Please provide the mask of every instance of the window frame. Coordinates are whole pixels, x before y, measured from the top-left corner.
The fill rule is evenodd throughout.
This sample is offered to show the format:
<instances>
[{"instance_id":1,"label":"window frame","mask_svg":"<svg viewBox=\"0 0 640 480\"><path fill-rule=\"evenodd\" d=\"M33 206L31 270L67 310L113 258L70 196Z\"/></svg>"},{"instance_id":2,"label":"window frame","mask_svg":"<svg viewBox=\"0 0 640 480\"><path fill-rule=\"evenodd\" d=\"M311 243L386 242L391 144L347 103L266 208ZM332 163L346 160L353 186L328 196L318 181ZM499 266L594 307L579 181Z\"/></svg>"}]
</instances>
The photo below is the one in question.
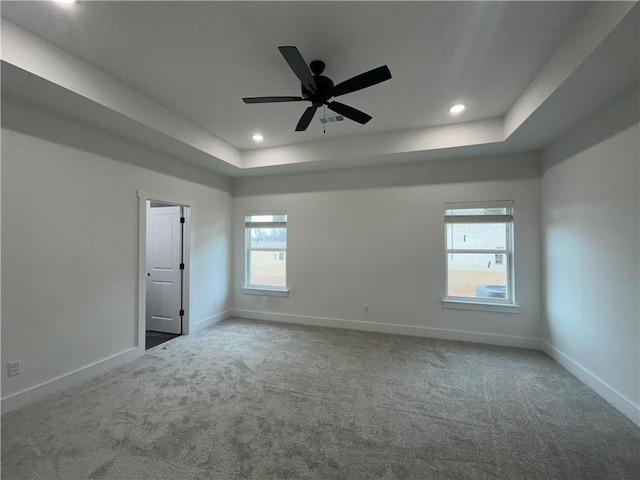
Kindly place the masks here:
<instances>
[{"instance_id":1,"label":"window frame","mask_svg":"<svg viewBox=\"0 0 640 480\"><path fill-rule=\"evenodd\" d=\"M476 310L484 310L511 313L518 313L520 307L516 304L515 287L514 231L514 202L510 199L500 201L446 202L444 208L444 233L445 267L445 294L442 300L443 307ZM449 295L449 263L451 254L500 254L505 256L507 278L506 283L506 298L484 298ZM456 223L467 224L478 224L489 223L505 225L505 249L461 249L449 248L447 236L447 225ZM446 215L449 210L480 209L481 208L507 208L509 213L502 215L493 215L461 216L459 221L454 219L452 215ZM505 222L505 217L510 217Z\"/></svg>"},{"instance_id":2,"label":"window frame","mask_svg":"<svg viewBox=\"0 0 640 480\"><path fill-rule=\"evenodd\" d=\"M288 282L288 215L286 210L271 210L267 211L258 211L246 212L244 216L244 257L245 261L244 272L244 280L243 293L251 294L281 296L288 296L289 291ZM251 251L269 251L280 252L284 251L285 255L285 286L280 286L256 284L250 283L251 275ZM251 248L251 243L250 230L253 228L258 228L261 226L264 228L285 228L287 236L286 244L284 248ZM285 216L285 221L257 222L250 222L248 218L256 216Z\"/></svg>"}]
</instances>

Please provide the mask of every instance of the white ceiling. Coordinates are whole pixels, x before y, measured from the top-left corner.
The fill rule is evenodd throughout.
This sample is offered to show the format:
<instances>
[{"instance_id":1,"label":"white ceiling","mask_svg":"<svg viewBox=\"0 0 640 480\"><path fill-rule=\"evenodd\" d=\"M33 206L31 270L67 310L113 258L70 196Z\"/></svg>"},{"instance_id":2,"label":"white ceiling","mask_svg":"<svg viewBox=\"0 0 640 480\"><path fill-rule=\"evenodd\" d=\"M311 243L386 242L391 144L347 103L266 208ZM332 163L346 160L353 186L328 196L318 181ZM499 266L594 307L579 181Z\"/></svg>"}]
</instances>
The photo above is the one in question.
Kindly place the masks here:
<instances>
[{"instance_id":1,"label":"white ceiling","mask_svg":"<svg viewBox=\"0 0 640 480\"><path fill-rule=\"evenodd\" d=\"M98 124L106 121L99 111L105 108L137 123L126 133L144 142L163 134L180 144L165 150L180 158L232 176L286 171L303 165L315 169L349 165L393 162L404 158L428 158L438 151L487 145L510 151L538 148L638 83L637 7L628 13L634 3L548 2L115 2L83 1L68 6L49 2L5 2L1 2L3 22L3 63L18 68L3 71L3 90L34 99ZM276 48L280 45L296 45L307 61L322 59L327 65L325 73L336 83L380 65L388 64L393 76L390 81L341 97L340 101L369 113L374 119L364 126L348 121L328 125L326 133L316 119L305 132L293 132L306 103L247 105L240 100L244 96L299 95L300 84ZM24 74L53 84L78 97L62 103L31 77L32 89ZM469 106L463 114L453 117L446 108L460 100ZM259 149L250 136L257 130L266 136ZM608 62L607 77L593 81L593 75ZM48 71L37 65L38 54L52 62ZM561 116L578 98L577 113ZM577 96L571 85L591 88ZM98 81L91 66L105 74Z\"/></svg>"}]
</instances>

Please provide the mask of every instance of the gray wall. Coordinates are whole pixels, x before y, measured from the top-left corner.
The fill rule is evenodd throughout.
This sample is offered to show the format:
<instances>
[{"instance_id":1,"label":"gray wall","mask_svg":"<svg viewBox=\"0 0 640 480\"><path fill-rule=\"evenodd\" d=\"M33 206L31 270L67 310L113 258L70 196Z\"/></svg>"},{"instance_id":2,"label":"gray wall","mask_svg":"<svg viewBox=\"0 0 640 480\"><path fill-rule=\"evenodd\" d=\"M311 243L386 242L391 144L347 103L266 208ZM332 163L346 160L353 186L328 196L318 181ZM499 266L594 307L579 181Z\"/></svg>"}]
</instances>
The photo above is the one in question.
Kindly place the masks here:
<instances>
[{"instance_id":1,"label":"gray wall","mask_svg":"<svg viewBox=\"0 0 640 480\"><path fill-rule=\"evenodd\" d=\"M536 155L525 154L489 158L437 161L398 166L234 180L233 229L233 304L240 316L403 333L537 347L540 331L539 159ZM441 302L445 292L444 203L512 199L515 203L515 235L516 299L521 308L518 314L443 309ZM288 282L291 290L288 298L243 294L244 270L244 213L265 210L286 210L288 214ZM370 305L370 313L364 313L364 304Z\"/></svg>"},{"instance_id":2,"label":"gray wall","mask_svg":"<svg viewBox=\"0 0 640 480\"><path fill-rule=\"evenodd\" d=\"M3 399L131 350L135 346L137 327L138 249L138 190L184 199L191 203L194 234L191 239L190 306L192 327L230 308L231 197L228 192L140 167L66 144L57 143L25 133L2 128L2 366L13 360L21 360L22 373L8 378L6 368L2 368L2 395ZM38 112L31 120L51 122L69 139L86 134L87 128L45 112ZM134 154L143 150L125 144L100 132L92 131L91 135L100 139L95 145L113 143L111 153ZM12 113L19 115L24 113L17 104ZM172 160L158 157L159 162L167 164ZM150 159L154 152L144 152Z\"/></svg>"},{"instance_id":3,"label":"gray wall","mask_svg":"<svg viewBox=\"0 0 640 480\"><path fill-rule=\"evenodd\" d=\"M639 341L640 308L639 304L640 234L639 147L640 137L638 123L611 134L611 126L637 116L637 99L629 117L629 107L621 104L617 112L609 110L545 151L542 184L543 261L545 266L543 281L545 308L543 319L543 339L550 354L635 421L640 424L638 405L640 400Z\"/></svg>"}]
</instances>

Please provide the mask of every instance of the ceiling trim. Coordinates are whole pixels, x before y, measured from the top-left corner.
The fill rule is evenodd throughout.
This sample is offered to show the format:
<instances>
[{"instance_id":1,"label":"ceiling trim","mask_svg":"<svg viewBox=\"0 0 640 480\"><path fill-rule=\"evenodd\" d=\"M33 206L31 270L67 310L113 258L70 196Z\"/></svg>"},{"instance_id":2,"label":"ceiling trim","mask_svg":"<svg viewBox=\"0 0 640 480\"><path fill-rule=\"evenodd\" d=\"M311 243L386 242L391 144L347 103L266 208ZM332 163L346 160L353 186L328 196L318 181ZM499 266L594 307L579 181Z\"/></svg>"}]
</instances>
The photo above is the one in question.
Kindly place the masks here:
<instances>
[{"instance_id":1,"label":"ceiling trim","mask_svg":"<svg viewBox=\"0 0 640 480\"><path fill-rule=\"evenodd\" d=\"M595 2L586 13L549 61L515 103L505 116L505 139L511 135L545 102L596 49L616 27L638 2Z\"/></svg>"},{"instance_id":2,"label":"ceiling trim","mask_svg":"<svg viewBox=\"0 0 640 480\"><path fill-rule=\"evenodd\" d=\"M151 100L119 81L3 18L1 23L2 33L2 60L36 76L55 84L109 109L136 121L220 160L239 168L242 166L241 154L238 149L198 127Z\"/></svg>"},{"instance_id":3,"label":"ceiling trim","mask_svg":"<svg viewBox=\"0 0 640 480\"><path fill-rule=\"evenodd\" d=\"M425 151L445 149L499 142L504 141L502 118L486 120L422 129L345 137L326 142L322 141L253 150L243 152L243 168L260 168L281 165L288 165L331 160L338 157L342 160L363 159L392 154L408 154Z\"/></svg>"},{"instance_id":4,"label":"ceiling trim","mask_svg":"<svg viewBox=\"0 0 640 480\"><path fill-rule=\"evenodd\" d=\"M324 167L332 168L339 160L343 165L360 166L379 163L392 155L398 161L421 154L427 158L466 148L503 144L530 119L598 48L638 2L594 2L549 61L503 117L429 128L343 137L306 143L242 151L151 100L125 84L3 18L1 23L2 33L2 61L7 63L91 102L92 110L104 108L106 116L116 114L124 116L133 125L130 131L147 129L146 137L140 133L141 141L150 142L150 132L168 141L155 141L154 146L161 148L163 144L169 143L175 156L211 169L232 176L236 176L280 172L284 169L316 169Z\"/></svg>"}]
</instances>

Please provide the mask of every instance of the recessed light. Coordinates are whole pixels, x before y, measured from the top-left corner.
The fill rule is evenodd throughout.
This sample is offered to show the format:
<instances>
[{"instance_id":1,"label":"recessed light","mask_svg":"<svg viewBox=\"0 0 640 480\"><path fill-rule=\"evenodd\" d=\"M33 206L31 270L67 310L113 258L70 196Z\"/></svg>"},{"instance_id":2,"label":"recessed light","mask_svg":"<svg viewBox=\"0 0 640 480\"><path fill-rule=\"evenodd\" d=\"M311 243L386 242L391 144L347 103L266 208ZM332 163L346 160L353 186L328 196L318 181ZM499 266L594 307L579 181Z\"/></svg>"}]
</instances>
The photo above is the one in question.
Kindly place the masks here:
<instances>
[{"instance_id":1,"label":"recessed light","mask_svg":"<svg viewBox=\"0 0 640 480\"><path fill-rule=\"evenodd\" d=\"M463 104L455 104L449 108L449 112L454 114L461 113L467 107Z\"/></svg>"},{"instance_id":2,"label":"recessed light","mask_svg":"<svg viewBox=\"0 0 640 480\"><path fill-rule=\"evenodd\" d=\"M256 142L262 142L264 140L264 136L261 134L254 134L253 136L252 134L252 139Z\"/></svg>"},{"instance_id":3,"label":"recessed light","mask_svg":"<svg viewBox=\"0 0 640 480\"><path fill-rule=\"evenodd\" d=\"M77 1L75 0L54 0L56 3L71 4L75 3Z\"/></svg>"}]
</instances>

